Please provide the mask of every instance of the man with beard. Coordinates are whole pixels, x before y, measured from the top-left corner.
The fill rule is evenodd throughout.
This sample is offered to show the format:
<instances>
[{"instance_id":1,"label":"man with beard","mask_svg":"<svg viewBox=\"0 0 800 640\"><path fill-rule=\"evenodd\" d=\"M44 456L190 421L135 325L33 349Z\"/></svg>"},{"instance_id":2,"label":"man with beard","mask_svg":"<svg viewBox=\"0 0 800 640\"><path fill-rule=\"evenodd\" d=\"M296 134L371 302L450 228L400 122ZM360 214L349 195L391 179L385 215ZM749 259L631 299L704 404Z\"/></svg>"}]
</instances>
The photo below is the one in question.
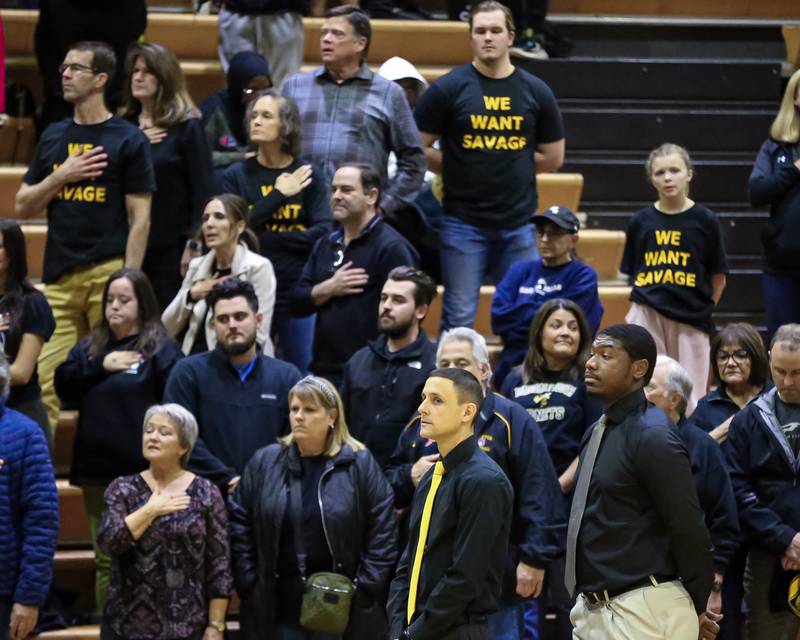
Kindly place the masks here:
<instances>
[{"instance_id":1,"label":"man with beard","mask_svg":"<svg viewBox=\"0 0 800 640\"><path fill-rule=\"evenodd\" d=\"M258 300L251 283L231 278L214 286L207 297L217 341L216 349L183 359L172 370L165 390L164 401L181 404L197 418L199 435L189 463L190 469L230 491L235 487L244 468L253 453L261 447L274 443L276 438L288 432L288 392L302 376L294 365L264 355L256 341L257 330L263 316L258 311Z\"/></svg>"},{"instance_id":2,"label":"man with beard","mask_svg":"<svg viewBox=\"0 0 800 640\"><path fill-rule=\"evenodd\" d=\"M413 267L401 266L391 270L381 292L378 310L378 325L379 337L355 353L345 366L342 390L342 398L351 434L365 444L382 467L386 465L404 426L415 413L428 374L436 367L436 345L430 341L420 326L436 293L436 283L424 272Z\"/></svg>"},{"instance_id":3,"label":"man with beard","mask_svg":"<svg viewBox=\"0 0 800 640\"><path fill-rule=\"evenodd\" d=\"M401 265L412 266L420 261L417 252L400 234L382 220L375 210L380 198L380 176L373 166L355 163L347 163L340 166L333 177L330 200L332 217L342 226L317 241L298 281L292 290L290 304L295 315L304 316L316 312L315 333L310 370L316 375L324 377L337 386L341 386L344 366L352 355L379 334L375 320L382 287L392 269Z\"/></svg>"}]
</instances>

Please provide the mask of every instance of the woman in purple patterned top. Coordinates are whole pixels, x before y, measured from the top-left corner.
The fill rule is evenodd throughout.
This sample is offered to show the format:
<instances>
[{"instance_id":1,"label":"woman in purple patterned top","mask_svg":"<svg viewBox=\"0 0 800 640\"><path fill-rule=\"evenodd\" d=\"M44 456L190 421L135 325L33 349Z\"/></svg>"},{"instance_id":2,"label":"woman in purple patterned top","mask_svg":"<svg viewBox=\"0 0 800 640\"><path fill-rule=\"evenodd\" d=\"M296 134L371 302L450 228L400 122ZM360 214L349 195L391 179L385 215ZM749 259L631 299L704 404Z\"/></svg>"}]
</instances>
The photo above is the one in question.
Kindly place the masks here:
<instances>
[{"instance_id":1,"label":"woman in purple patterned top","mask_svg":"<svg viewBox=\"0 0 800 640\"><path fill-rule=\"evenodd\" d=\"M118 478L110 484L105 494L106 507L98 535L98 544L112 559L112 572L101 632L102 640L222 640L228 602L232 589L226 515L224 501L216 486L186 470L185 466L197 438L197 422L189 411L176 404L151 406L144 417L143 454L151 466L142 473Z\"/></svg>"}]
</instances>

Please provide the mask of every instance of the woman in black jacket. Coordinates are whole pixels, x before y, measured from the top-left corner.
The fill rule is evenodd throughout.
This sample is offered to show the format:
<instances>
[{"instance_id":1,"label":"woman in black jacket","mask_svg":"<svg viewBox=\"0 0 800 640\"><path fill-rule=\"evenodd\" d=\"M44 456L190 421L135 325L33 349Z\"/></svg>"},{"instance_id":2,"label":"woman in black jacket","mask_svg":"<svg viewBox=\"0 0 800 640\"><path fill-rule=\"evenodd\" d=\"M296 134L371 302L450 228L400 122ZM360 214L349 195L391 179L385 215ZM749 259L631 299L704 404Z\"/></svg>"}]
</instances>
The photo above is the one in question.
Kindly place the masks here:
<instances>
[{"instance_id":1,"label":"woman in black jacket","mask_svg":"<svg viewBox=\"0 0 800 640\"><path fill-rule=\"evenodd\" d=\"M289 393L291 433L278 443L258 450L247 466L230 504L231 551L237 591L241 598L241 636L247 640L270 638L277 640L320 640L335 637L305 629L299 623L304 581L298 568L298 545L305 552L306 577L324 570L346 575L357 586L344 639L385 640L388 633L385 610L387 590L396 561L397 532L390 485L369 452L348 433L338 392L327 380L308 376L297 383ZM293 509L289 491L292 486L299 489L301 509Z\"/></svg>"},{"instance_id":2,"label":"woman in black jacket","mask_svg":"<svg viewBox=\"0 0 800 640\"><path fill-rule=\"evenodd\" d=\"M177 343L168 336L161 322L155 294L146 275L138 269L122 268L111 274L104 288L104 316L95 326L91 334L77 343L55 373L55 390L66 405L79 411L70 476L70 484L81 486L95 549L96 576L95 587L98 610L103 610L110 573L110 558L96 546L97 533L104 505L103 494L110 482L119 476L138 473L147 467L141 444L143 418L149 406L162 403L166 380L174 365L183 355Z\"/></svg>"},{"instance_id":3,"label":"woman in black jacket","mask_svg":"<svg viewBox=\"0 0 800 640\"><path fill-rule=\"evenodd\" d=\"M764 258L763 288L769 337L782 325L800 321L800 264L797 259L800 248L800 235L797 231L800 220L800 69L793 74L788 82L779 111L770 130L770 136L761 146L749 180L749 195L751 204L758 207L770 205L770 219L762 231Z\"/></svg>"}]
</instances>

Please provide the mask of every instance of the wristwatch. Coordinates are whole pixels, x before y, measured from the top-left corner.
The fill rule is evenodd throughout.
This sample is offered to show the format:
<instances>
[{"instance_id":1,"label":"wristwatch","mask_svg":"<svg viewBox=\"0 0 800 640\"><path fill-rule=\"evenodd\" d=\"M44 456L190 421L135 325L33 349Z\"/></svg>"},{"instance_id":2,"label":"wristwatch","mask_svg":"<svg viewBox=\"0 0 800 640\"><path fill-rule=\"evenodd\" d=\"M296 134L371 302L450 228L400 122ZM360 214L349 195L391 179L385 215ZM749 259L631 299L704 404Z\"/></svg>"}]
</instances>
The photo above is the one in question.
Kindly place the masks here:
<instances>
[{"instance_id":1,"label":"wristwatch","mask_svg":"<svg viewBox=\"0 0 800 640\"><path fill-rule=\"evenodd\" d=\"M718 581L715 580L712 585L711 590L714 593L720 593L722 590L722 582Z\"/></svg>"},{"instance_id":2,"label":"wristwatch","mask_svg":"<svg viewBox=\"0 0 800 640\"><path fill-rule=\"evenodd\" d=\"M222 633L226 630L226 625L224 621L217 621L209 620L208 624L207 626L216 630Z\"/></svg>"}]
</instances>

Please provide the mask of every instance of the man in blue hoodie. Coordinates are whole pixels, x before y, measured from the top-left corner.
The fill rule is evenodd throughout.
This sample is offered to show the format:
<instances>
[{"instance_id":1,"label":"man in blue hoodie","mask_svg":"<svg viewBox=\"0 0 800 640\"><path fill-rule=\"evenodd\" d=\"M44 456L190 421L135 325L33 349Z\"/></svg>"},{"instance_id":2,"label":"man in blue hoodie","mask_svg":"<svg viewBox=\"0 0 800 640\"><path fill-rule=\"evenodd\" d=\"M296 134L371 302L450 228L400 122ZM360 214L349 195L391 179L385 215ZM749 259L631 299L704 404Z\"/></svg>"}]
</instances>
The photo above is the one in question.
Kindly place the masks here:
<instances>
[{"instance_id":1,"label":"man in blue hoodie","mask_svg":"<svg viewBox=\"0 0 800 640\"><path fill-rule=\"evenodd\" d=\"M508 372L522 362L529 347L529 333L531 322L543 303L551 299L564 298L574 301L583 309L593 335L597 330L604 312L598 293L597 271L576 259L575 248L578 242L579 220L569 208L562 206L553 206L543 212L533 216L539 258L515 262L497 286L491 308L492 331L503 338L504 348L495 370L495 383L499 389Z\"/></svg>"},{"instance_id":2,"label":"man in blue hoodie","mask_svg":"<svg viewBox=\"0 0 800 640\"><path fill-rule=\"evenodd\" d=\"M775 386L736 414L731 424L725 448L743 531L750 545L744 580L745 598L748 614L745 626L750 640L772 640L780 638L794 638L800 627L800 619L789 611L787 601L790 579L800 571L800 461L797 456L800 451L800 324L786 324L777 329L770 346L770 370Z\"/></svg>"},{"instance_id":3,"label":"man in blue hoodie","mask_svg":"<svg viewBox=\"0 0 800 640\"><path fill-rule=\"evenodd\" d=\"M52 577L52 566L58 537L59 521L58 496L48 447L43 433L37 424L25 416L5 406L9 391L10 369L7 358L0 354L0 477L0 640L22 640L30 634L37 623L39 608L45 601Z\"/></svg>"}]
</instances>

